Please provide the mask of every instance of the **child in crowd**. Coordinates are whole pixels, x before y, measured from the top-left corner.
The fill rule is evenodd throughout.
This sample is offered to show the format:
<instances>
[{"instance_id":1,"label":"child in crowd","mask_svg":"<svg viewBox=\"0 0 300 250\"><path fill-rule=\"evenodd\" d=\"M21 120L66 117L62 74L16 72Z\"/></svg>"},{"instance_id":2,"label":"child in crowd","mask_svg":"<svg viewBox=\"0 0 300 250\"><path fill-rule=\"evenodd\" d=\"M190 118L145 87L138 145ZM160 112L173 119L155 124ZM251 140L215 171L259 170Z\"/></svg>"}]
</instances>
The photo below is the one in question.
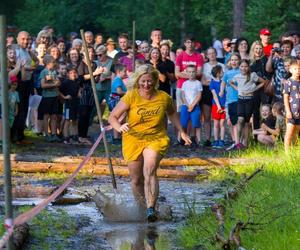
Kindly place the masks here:
<instances>
[{"instance_id":1,"label":"child in crowd","mask_svg":"<svg viewBox=\"0 0 300 250\"><path fill-rule=\"evenodd\" d=\"M287 121L285 138L284 141L285 151L288 152L291 144L295 145L297 141L300 128L300 94L299 96L300 90L300 60L294 60L291 62L290 69L291 77L284 86L284 90L283 92L284 96L284 100L285 112Z\"/></svg>"},{"instance_id":2,"label":"child in crowd","mask_svg":"<svg viewBox=\"0 0 300 250\"><path fill-rule=\"evenodd\" d=\"M193 143L200 145L201 135L200 127L201 129L200 118L201 112L200 108L199 103L201 99L203 90L202 83L196 79L196 67L193 65L189 65L186 69L186 74L188 75L189 79L183 83L181 96L183 105L182 104L180 115L180 119L181 125L186 132L190 120L191 122L192 128L195 129L196 138L194 137L191 138Z\"/></svg>"},{"instance_id":3,"label":"child in crowd","mask_svg":"<svg viewBox=\"0 0 300 250\"><path fill-rule=\"evenodd\" d=\"M18 85L18 79L15 75L11 75L10 78L10 86L8 94L8 106L9 104L8 111L9 127L12 128L15 118L16 115L17 117L19 107L18 106L19 102L20 103L19 95L16 89ZM2 146L2 108L0 104L0 143ZM15 131L11 129L11 138L14 138L15 134Z\"/></svg>"},{"instance_id":4,"label":"child in crowd","mask_svg":"<svg viewBox=\"0 0 300 250\"><path fill-rule=\"evenodd\" d=\"M261 125L260 129L253 130L253 135L257 135L257 140L264 145L273 146L275 142L273 135L272 137L274 130L275 132L275 125L276 119L275 121L273 114L272 116L271 106L267 104L263 104L261 108L261 116L262 120L261 121Z\"/></svg>"},{"instance_id":5,"label":"child in crowd","mask_svg":"<svg viewBox=\"0 0 300 250\"><path fill-rule=\"evenodd\" d=\"M223 148L225 145L224 141L225 131L225 120L226 116L225 111L225 105L226 97L224 93L223 97L219 96L221 88L222 78L224 73L221 65L215 65L217 66L213 67L211 72L213 77L211 80L209 87L211 91L213 96L212 105L212 116L214 123L214 140L213 147L218 148Z\"/></svg>"},{"instance_id":6,"label":"child in crowd","mask_svg":"<svg viewBox=\"0 0 300 250\"><path fill-rule=\"evenodd\" d=\"M70 66L67 71L68 78L62 82L60 89L60 94L61 98L65 101L64 106L64 124L63 128L64 144L78 144L78 113L79 99L81 79L78 75L77 70L74 66Z\"/></svg>"},{"instance_id":7,"label":"child in crowd","mask_svg":"<svg viewBox=\"0 0 300 250\"><path fill-rule=\"evenodd\" d=\"M117 104L120 100L121 97L125 94L127 90L125 85L123 81L123 79L127 78L127 70L125 65L121 64L116 64L114 67L116 76L113 81L112 83L111 92L108 104L109 108L110 111L114 110L113 109ZM113 144L117 144L121 142L121 139L119 138L119 134L115 129L113 132Z\"/></svg>"},{"instance_id":8,"label":"child in crowd","mask_svg":"<svg viewBox=\"0 0 300 250\"><path fill-rule=\"evenodd\" d=\"M239 54L237 53L232 53L229 57L227 65L228 69L224 74L220 92L219 96L222 97L224 96L225 88L226 86L226 101L227 113L228 121L227 119L228 124L231 128L231 132L232 140L235 142L226 150L230 150L233 149L238 142L237 137L238 137L237 132L238 110L237 112L238 97L238 93L236 89L230 85L230 81L232 80L234 76L240 73L239 67L240 61L241 59Z\"/></svg>"},{"instance_id":9,"label":"child in crowd","mask_svg":"<svg viewBox=\"0 0 300 250\"><path fill-rule=\"evenodd\" d=\"M63 136L64 119L63 118L63 108L64 100L60 95L59 98L58 105L57 124L57 133L60 137ZM67 79L67 64L63 62L62 62L58 64L57 72L59 81L62 83Z\"/></svg>"},{"instance_id":10,"label":"child in crowd","mask_svg":"<svg viewBox=\"0 0 300 250\"><path fill-rule=\"evenodd\" d=\"M234 76L232 80L230 81L230 85L238 91L238 132L237 143L235 147L237 149L241 149L248 146L249 125L250 119L253 113L254 102L253 101L253 95L255 91L264 86L265 80L257 75L255 72L250 73L250 64L248 60L242 59L240 66L240 72L238 75ZM243 144L241 143L242 135L243 133ZM256 85L257 81L260 84Z\"/></svg>"},{"instance_id":11,"label":"child in crowd","mask_svg":"<svg viewBox=\"0 0 300 250\"><path fill-rule=\"evenodd\" d=\"M45 56L44 61L45 69L40 73L42 92L42 99L40 104L44 117L44 130L46 137L46 142L60 142L60 140L56 134L57 124L58 102L58 97L59 93L58 88L60 86L60 82L58 78L57 72L55 70L55 59L50 56ZM50 126L51 136L49 136L48 130L49 118L50 120Z\"/></svg>"},{"instance_id":12,"label":"child in crowd","mask_svg":"<svg viewBox=\"0 0 300 250\"><path fill-rule=\"evenodd\" d=\"M284 60L284 67L285 71L286 71L284 76L282 80L282 84L286 83L286 80L290 78L291 76L291 74L289 70L290 66L291 63L293 59L291 58L293 57L286 57Z\"/></svg>"}]
</instances>

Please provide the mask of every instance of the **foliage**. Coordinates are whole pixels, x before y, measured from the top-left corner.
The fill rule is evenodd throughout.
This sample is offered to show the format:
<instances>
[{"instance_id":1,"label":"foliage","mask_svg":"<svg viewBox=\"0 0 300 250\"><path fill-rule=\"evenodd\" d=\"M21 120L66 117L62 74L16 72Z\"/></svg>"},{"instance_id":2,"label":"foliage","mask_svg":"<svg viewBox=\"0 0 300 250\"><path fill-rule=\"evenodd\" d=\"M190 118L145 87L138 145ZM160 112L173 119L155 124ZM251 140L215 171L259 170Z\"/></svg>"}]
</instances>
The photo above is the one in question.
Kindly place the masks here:
<instances>
[{"instance_id":1,"label":"foliage","mask_svg":"<svg viewBox=\"0 0 300 250\"><path fill-rule=\"evenodd\" d=\"M101 32L106 36L111 36L115 38L120 33L125 32L132 36L132 21L136 19L136 38L149 40L150 32L152 28L161 28L164 33L164 37L172 39L177 46L181 44L182 32L187 34L193 33L198 40L202 42L205 46L209 46L214 37L219 39L232 36L233 20L233 1L217 0L206 1L192 0L151 0L138 1L132 0L125 1L117 0L112 1L96 0L61 0L58 5L57 1L38 0L26 0L20 4L10 4L3 10L8 14L10 22L15 24L20 28L36 34L40 31L43 26L50 25L54 27L57 34L62 34L66 35L71 31L77 31L81 28L95 32ZM272 0L268 1L250 0L247 3L245 17L245 30L244 35L252 41L258 38L258 31L263 27L268 27L271 29L275 39L288 28L293 25L299 24L300 2L295 0ZM186 24L184 30L181 26L183 16L185 16ZM11 13L14 13L14 19Z\"/></svg>"},{"instance_id":2,"label":"foliage","mask_svg":"<svg viewBox=\"0 0 300 250\"><path fill-rule=\"evenodd\" d=\"M299 249L300 245L299 240L299 231L300 221L299 210L300 202L299 193L300 187L299 168L298 163L300 159L300 148L295 148L287 155L285 154L282 145L277 150L271 151L259 146L253 149L245 151L238 155L239 157L256 159L255 163L247 165L233 166L229 169L216 170L213 176L214 180L218 175L223 176L228 173L229 179L226 190L232 188L236 182L245 176L253 173L255 169L261 166L261 160L264 160L264 171L252 179L248 184L244 190L240 192L237 199L230 202L222 201L226 206L225 229L225 235L228 236L229 232L239 220L244 222L251 221L254 225L249 225L247 230L241 232L241 238L243 246L247 249ZM188 220L184 227L180 228L178 232L178 238L181 246L185 249L192 249L197 246L205 246L206 249L219 249L219 246L214 243L214 236L217 230L217 223L215 217L208 208L205 213L201 215L193 214ZM233 176L232 171L236 173L235 181L232 181Z\"/></svg>"}]
</instances>

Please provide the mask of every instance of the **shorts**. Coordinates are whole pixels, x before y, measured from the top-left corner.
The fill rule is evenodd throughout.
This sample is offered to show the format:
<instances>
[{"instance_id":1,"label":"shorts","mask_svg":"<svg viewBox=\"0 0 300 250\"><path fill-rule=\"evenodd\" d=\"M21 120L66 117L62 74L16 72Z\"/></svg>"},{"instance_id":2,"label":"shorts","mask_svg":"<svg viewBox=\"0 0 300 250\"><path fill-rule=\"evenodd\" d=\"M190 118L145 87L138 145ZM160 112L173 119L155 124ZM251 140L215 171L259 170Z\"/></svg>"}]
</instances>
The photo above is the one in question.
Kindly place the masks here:
<instances>
[{"instance_id":1,"label":"shorts","mask_svg":"<svg viewBox=\"0 0 300 250\"><path fill-rule=\"evenodd\" d=\"M238 117L243 117L246 123L250 123L249 122L253 113L254 107L254 101L253 96L252 98L242 99L239 98L238 101Z\"/></svg>"},{"instance_id":2,"label":"shorts","mask_svg":"<svg viewBox=\"0 0 300 250\"><path fill-rule=\"evenodd\" d=\"M225 107L222 107L220 108L224 111L222 113L218 113L218 108L216 104L213 104L212 107L212 118L215 120L219 120L226 119L226 116Z\"/></svg>"},{"instance_id":3,"label":"shorts","mask_svg":"<svg viewBox=\"0 0 300 250\"><path fill-rule=\"evenodd\" d=\"M298 118L299 119L290 118L292 119L287 119L287 123L293 124L294 125L300 125L300 119Z\"/></svg>"},{"instance_id":4,"label":"shorts","mask_svg":"<svg viewBox=\"0 0 300 250\"><path fill-rule=\"evenodd\" d=\"M71 105L73 106L65 107L64 106L64 110L63 115L65 119L66 120L70 120L74 121L78 120L78 105Z\"/></svg>"},{"instance_id":5,"label":"shorts","mask_svg":"<svg viewBox=\"0 0 300 250\"><path fill-rule=\"evenodd\" d=\"M182 101L182 97L181 96L182 90L178 88L176 88L176 102L177 112L180 112L181 110L181 106L183 105Z\"/></svg>"},{"instance_id":6,"label":"shorts","mask_svg":"<svg viewBox=\"0 0 300 250\"><path fill-rule=\"evenodd\" d=\"M99 102L100 105L103 101L104 100L106 100L106 103L110 102L109 101L109 99L111 91L109 90L97 90L97 94Z\"/></svg>"},{"instance_id":7,"label":"shorts","mask_svg":"<svg viewBox=\"0 0 300 250\"><path fill-rule=\"evenodd\" d=\"M112 111L118 103L119 102L121 97L120 96L111 94L109 100L107 104L108 104L109 110L110 111Z\"/></svg>"},{"instance_id":8,"label":"shorts","mask_svg":"<svg viewBox=\"0 0 300 250\"><path fill-rule=\"evenodd\" d=\"M209 90L209 86L203 86L202 97L200 101L201 106L203 104L210 106L212 106L212 101L213 97L210 88Z\"/></svg>"},{"instance_id":9,"label":"shorts","mask_svg":"<svg viewBox=\"0 0 300 250\"><path fill-rule=\"evenodd\" d=\"M61 115L63 115L64 109L63 103L61 103L60 99L58 102L58 113L56 114Z\"/></svg>"},{"instance_id":10,"label":"shorts","mask_svg":"<svg viewBox=\"0 0 300 250\"><path fill-rule=\"evenodd\" d=\"M59 103L58 97L43 97L40 104L40 111L43 115L46 114L53 115L58 114L58 101Z\"/></svg>"},{"instance_id":11,"label":"shorts","mask_svg":"<svg viewBox=\"0 0 300 250\"><path fill-rule=\"evenodd\" d=\"M230 121L233 126L237 124L238 118L238 102L233 102L228 104L228 113Z\"/></svg>"},{"instance_id":12,"label":"shorts","mask_svg":"<svg viewBox=\"0 0 300 250\"><path fill-rule=\"evenodd\" d=\"M201 126L200 120L201 114L200 106L199 105L195 106L192 112L188 112L188 108L186 105L182 105L181 107L180 118L180 122L182 127L186 129L188 125L188 123L191 119L192 127L193 128L200 128Z\"/></svg>"}]
</instances>

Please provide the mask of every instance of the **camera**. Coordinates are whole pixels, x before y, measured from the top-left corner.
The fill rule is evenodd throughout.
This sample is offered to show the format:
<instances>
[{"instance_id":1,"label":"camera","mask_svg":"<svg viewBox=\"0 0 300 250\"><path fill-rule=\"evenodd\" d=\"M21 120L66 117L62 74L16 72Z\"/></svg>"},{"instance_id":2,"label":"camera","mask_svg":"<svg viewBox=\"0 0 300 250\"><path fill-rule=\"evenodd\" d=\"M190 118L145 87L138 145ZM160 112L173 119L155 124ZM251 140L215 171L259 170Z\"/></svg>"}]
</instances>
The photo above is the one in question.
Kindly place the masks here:
<instances>
[{"instance_id":1,"label":"camera","mask_svg":"<svg viewBox=\"0 0 300 250\"><path fill-rule=\"evenodd\" d=\"M280 48L274 48L271 50L275 53L280 53L284 51Z\"/></svg>"}]
</instances>

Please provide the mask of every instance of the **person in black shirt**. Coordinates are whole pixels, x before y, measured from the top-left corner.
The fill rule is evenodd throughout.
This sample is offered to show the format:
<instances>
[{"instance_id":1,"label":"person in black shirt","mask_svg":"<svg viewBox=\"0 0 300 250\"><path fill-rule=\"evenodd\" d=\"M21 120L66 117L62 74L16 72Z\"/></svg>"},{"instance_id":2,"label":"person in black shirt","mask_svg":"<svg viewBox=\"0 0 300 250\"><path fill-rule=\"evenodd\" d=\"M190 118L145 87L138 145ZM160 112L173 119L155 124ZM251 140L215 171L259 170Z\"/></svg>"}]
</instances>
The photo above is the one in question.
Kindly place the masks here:
<instances>
[{"instance_id":1,"label":"person in black shirt","mask_svg":"<svg viewBox=\"0 0 300 250\"><path fill-rule=\"evenodd\" d=\"M79 77L76 68L71 66L67 69L68 73L68 78L63 81L60 90L60 96L65 100L64 107L64 126L63 130L64 142L65 144L76 143L78 142L78 123L77 125L78 117L79 97L82 81L82 77Z\"/></svg>"},{"instance_id":2,"label":"person in black shirt","mask_svg":"<svg viewBox=\"0 0 300 250\"><path fill-rule=\"evenodd\" d=\"M150 51L150 60L145 62L152 65L153 65L154 68L159 71L159 85L158 89L163 91L169 94L170 96L170 83L167 77L168 70L166 64L162 62L161 58L161 54L159 48L152 47Z\"/></svg>"}]
</instances>

